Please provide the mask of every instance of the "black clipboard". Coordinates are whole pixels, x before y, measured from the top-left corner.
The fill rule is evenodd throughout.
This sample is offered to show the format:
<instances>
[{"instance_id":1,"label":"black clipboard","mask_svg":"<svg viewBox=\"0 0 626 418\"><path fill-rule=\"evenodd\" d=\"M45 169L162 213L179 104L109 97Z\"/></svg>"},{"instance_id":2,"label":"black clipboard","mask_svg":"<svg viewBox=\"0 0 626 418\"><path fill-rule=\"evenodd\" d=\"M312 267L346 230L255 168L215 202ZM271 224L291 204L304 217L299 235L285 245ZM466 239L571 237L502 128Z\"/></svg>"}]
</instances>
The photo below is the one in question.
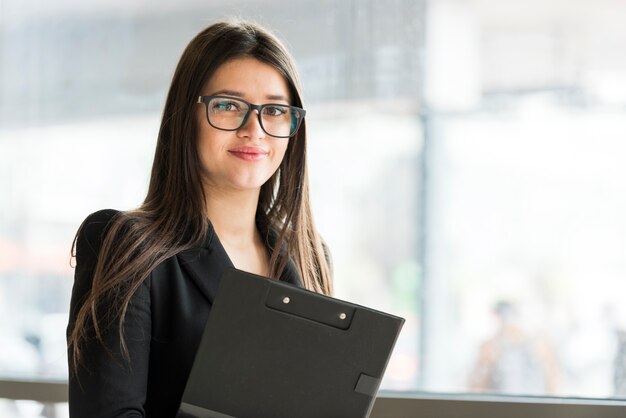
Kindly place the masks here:
<instances>
[{"instance_id":1,"label":"black clipboard","mask_svg":"<svg viewBox=\"0 0 626 418\"><path fill-rule=\"evenodd\" d=\"M230 418L264 417L273 418L368 417L374 400L404 319L277 281L234 269L224 271L183 396L178 417L197 417Z\"/></svg>"}]
</instances>

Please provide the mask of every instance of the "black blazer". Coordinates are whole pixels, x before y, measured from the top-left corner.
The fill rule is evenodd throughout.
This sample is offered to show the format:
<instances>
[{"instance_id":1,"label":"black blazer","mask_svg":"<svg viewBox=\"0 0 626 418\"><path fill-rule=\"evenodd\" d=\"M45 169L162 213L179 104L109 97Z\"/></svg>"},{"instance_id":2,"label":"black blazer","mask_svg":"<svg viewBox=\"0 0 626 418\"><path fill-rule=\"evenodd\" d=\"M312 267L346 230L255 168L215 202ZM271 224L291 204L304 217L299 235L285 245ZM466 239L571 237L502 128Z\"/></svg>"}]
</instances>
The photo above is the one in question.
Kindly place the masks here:
<instances>
[{"instance_id":1,"label":"black blazer","mask_svg":"<svg viewBox=\"0 0 626 418\"><path fill-rule=\"evenodd\" d=\"M202 246L182 252L166 260L155 268L133 297L127 311L125 323L125 339L130 357L130 362L123 358L120 350L117 321L105 332L104 339L110 353L93 339L83 347L84 365L74 370L70 358L69 400L70 416L75 417L175 417L203 330L223 271L233 265L213 230L211 230ZM77 240L75 278L70 307L69 334L81 304L91 288L93 273L103 234L109 221L119 212L112 210L103 210L90 215L86 220ZM294 263L290 262L280 280L301 286L302 282Z\"/></svg>"}]
</instances>

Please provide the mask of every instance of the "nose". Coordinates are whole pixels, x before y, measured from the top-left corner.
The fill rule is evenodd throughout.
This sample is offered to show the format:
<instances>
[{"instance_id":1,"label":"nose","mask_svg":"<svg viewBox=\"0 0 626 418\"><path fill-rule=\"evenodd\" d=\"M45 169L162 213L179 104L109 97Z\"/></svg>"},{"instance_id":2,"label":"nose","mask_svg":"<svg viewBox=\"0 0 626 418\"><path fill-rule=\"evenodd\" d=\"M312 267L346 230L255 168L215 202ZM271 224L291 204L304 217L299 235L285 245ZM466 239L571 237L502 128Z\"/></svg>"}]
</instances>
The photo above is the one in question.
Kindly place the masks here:
<instances>
[{"instance_id":1,"label":"nose","mask_svg":"<svg viewBox=\"0 0 626 418\"><path fill-rule=\"evenodd\" d=\"M244 138L255 139L259 139L265 137L265 133L262 128L260 122L258 109L253 109L250 114L244 125L240 127L237 131L238 136Z\"/></svg>"}]
</instances>

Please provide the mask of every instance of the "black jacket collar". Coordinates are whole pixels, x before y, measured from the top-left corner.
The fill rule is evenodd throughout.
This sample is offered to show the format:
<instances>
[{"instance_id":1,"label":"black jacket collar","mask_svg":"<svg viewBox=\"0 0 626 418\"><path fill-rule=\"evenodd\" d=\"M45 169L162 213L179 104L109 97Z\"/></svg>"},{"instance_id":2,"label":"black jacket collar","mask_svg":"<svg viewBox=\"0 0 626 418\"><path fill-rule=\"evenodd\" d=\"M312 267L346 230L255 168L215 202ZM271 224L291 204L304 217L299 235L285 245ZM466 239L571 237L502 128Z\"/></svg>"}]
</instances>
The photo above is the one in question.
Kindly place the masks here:
<instances>
[{"instance_id":1,"label":"black jacket collar","mask_svg":"<svg viewBox=\"0 0 626 418\"><path fill-rule=\"evenodd\" d=\"M180 266L186 270L197 286L207 299L212 303L218 288L220 279L223 272L229 268L234 268L234 265L228 256L211 224L207 236L202 246L180 252L177 256L180 261ZM290 259L280 277L280 281L289 283L299 287L303 287L300 275L294 262ZM275 238L275 234L271 233L265 233L267 245L270 251L274 248Z\"/></svg>"}]
</instances>

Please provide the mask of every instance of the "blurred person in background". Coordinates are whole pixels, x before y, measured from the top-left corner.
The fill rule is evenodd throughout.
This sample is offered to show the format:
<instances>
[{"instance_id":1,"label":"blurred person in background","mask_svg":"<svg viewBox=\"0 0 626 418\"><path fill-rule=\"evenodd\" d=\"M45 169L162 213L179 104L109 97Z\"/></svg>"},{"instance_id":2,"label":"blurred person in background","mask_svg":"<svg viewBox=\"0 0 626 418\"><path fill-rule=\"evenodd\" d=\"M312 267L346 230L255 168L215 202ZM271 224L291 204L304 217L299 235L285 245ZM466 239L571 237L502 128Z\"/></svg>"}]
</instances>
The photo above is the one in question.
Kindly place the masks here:
<instances>
[{"instance_id":1,"label":"blurred person in background","mask_svg":"<svg viewBox=\"0 0 626 418\"><path fill-rule=\"evenodd\" d=\"M552 347L543 339L531 336L521 327L517 307L510 301L501 301L495 304L493 311L498 323L497 329L494 336L482 343L477 360L469 379L469 389L478 392L487 392L513 394L521 394L548 395L556 393L557 375L557 364Z\"/></svg>"}]
</instances>

